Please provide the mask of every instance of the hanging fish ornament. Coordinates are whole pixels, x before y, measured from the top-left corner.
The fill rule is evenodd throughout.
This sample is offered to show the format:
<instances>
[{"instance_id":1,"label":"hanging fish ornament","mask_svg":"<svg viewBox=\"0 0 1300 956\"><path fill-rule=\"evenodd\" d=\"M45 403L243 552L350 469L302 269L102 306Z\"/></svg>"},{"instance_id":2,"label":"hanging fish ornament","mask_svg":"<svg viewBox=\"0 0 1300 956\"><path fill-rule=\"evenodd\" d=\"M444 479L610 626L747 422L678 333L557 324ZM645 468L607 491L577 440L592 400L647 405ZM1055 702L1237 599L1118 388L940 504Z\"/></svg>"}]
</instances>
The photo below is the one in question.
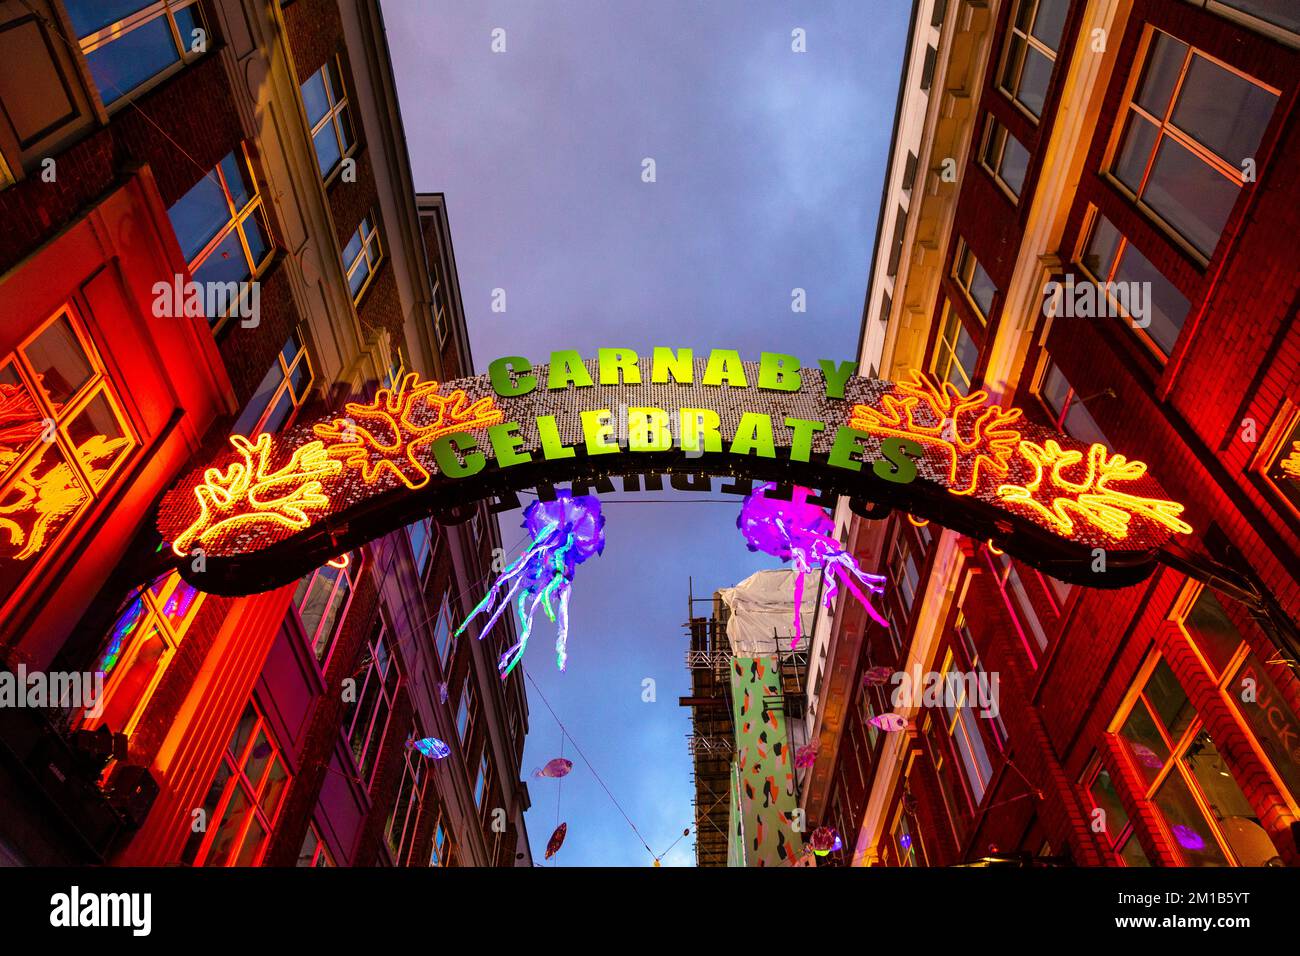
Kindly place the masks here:
<instances>
[{"instance_id":1,"label":"hanging fish ornament","mask_svg":"<svg viewBox=\"0 0 1300 956\"><path fill-rule=\"evenodd\" d=\"M533 777L538 778L561 778L565 776L572 770L573 762L565 758L557 758L548 761L542 768L535 770Z\"/></svg>"},{"instance_id":2,"label":"hanging fish ornament","mask_svg":"<svg viewBox=\"0 0 1300 956\"><path fill-rule=\"evenodd\" d=\"M561 847L565 839L567 831L567 823L562 823L555 829L548 842L545 853L545 859L549 859L556 854Z\"/></svg>"},{"instance_id":3,"label":"hanging fish ornament","mask_svg":"<svg viewBox=\"0 0 1300 956\"><path fill-rule=\"evenodd\" d=\"M451 752L449 745L435 737L428 737L417 740L412 736L405 741L408 748L416 750L427 758L438 760L448 757Z\"/></svg>"},{"instance_id":4,"label":"hanging fish ornament","mask_svg":"<svg viewBox=\"0 0 1300 956\"><path fill-rule=\"evenodd\" d=\"M867 686L883 686L889 682L894 672L891 668L884 666L876 666L867 669L864 673L863 678L863 684Z\"/></svg>"},{"instance_id":5,"label":"hanging fish ornament","mask_svg":"<svg viewBox=\"0 0 1300 956\"><path fill-rule=\"evenodd\" d=\"M571 586L577 566L604 549L604 520L598 499L593 496L572 496L569 491L559 491L554 501L534 501L526 508L521 526L531 535L531 546L506 567L484 597L455 632L458 637L478 613L487 612L491 615L479 634L480 639L489 631L517 595L517 613L521 631L519 640L502 654L498 666L502 679L506 677L522 658L539 604L557 628L557 667L565 670L567 657L568 607Z\"/></svg>"},{"instance_id":6,"label":"hanging fish ornament","mask_svg":"<svg viewBox=\"0 0 1300 956\"><path fill-rule=\"evenodd\" d=\"M908 719L897 713L891 712L869 718L868 723L885 732L898 732L906 730L909 725Z\"/></svg>"},{"instance_id":7,"label":"hanging fish ornament","mask_svg":"<svg viewBox=\"0 0 1300 956\"><path fill-rule=\"evenodd\" d=\"M810 767L815 765L817 757L817 747L814 745L805 745L798 748L796 752L794 764L796 768L800 769Z\"/></svg>"},{"instance_id":8,"label":"hanging fish ornament","mask_svg":"<svg viewBox=\"0 0 1300 956\"><path fill-rule=\"evenodd\" d=\"M888 628L888 621L874 608L864 591L882 595L886 581L884 576L863 572L835 535L834 521L826 510L809 502L810 490L795 486L791 502L766 497L765 492L776 489L775 483L764 483L745 498L737 523L750 551L761 551L792 564L797 574L794 590L794 648L802 642L801 614L805 575L812 570L823 570L824 585L822 605L829 610L841 583L850 590L876 622Z\"/></svg>"}]
</instances>

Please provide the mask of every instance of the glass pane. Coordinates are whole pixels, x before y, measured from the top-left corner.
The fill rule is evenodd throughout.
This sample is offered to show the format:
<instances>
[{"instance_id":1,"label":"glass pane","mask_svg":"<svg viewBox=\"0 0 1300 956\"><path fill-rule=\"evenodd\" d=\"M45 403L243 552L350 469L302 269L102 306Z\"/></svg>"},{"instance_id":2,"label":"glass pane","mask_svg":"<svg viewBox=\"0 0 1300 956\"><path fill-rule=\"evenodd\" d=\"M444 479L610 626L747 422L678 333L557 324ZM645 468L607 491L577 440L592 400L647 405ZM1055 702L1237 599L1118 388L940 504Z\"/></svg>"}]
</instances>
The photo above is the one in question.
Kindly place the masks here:
<instances>
[{"instance_id":1,"label":"glass pane","mask_svg":"<svg viewBox=\"0 0 1300 956\"><path fill-rule=\"evenodd\" d=\"M336 62L332 61L326 64L324 71L327 75L329 80L329 90L331 94L333 102L336 103L344 99L344 90L340 73Z\"/></svg>"},{"instance_id":2,"label":"glass pane","mask_svg":"<svg viewBox=\"0 0 1300 956\"><path fill-rule=\"evenodd\" d=\"M284 380L280 361L275 360L259 385L255 393L249 400L233 427L233 434L249 436Z\"/></svg>"},{"instance_id":3,"label":"glass pane","mask_svg":"<svg viewBox=\"0 0 1300 956\"><path fill-rule=\"evenodd\" d=\"M34 397L22 382L11 361L0 368L0 479L4 478L24 451L45 432L45 423Z\"/></svg>"},{"instance_id":4,"label":"glass pane","mask_svg":"<svg viewBox=\"0 0 1300 956\"><path fill-rule=\"evenodd\" d=\"M1127 126L1112 171L1116 178L1135 194L1139 192L1159 131L1156 126L1136 113L1131 112L1127 122Z\"/></svg>"},{"instance_id":5,"label":"glass pane","mask_svg":"<svg viewBox=\"0 0 1300 956\"><path fill-rule=\"evenodd\" d=\"M322 74L318 71L302 84L301 92L304 105L310 124L314 127L329 110L329 103Z\"/></svg>"},{"instance_id":6,"label":"glass pane","mask_svg":"<svg viewBox=\"0 0 1300 956\"><path fill-rule=\"evenodd\" d=\"M999 175L1006 184L1018 197L1021 193L1030 157L1027 151L1015 137L1007 134L1001 163L998 168Z\"/></svg>"},{"instance_id":7,"label":"glass pane","mask_svg":"<svg viewBox=\"0 0 1300 956\"><path fill-rule=\"evenodd\" d=\"M1128 827L1129 819L1117 792L1110 774L1105 768L1101 768L1090 789L1095 805L1105 812L1104 824L1112 841Z\"/></svg>"},{"instance_id":8,"label":"glass pane","mask_svg":"<svg viewBox=\"0 0 1300 956\"><path fill-rule=\"evenodd\" d=\"M66 426L66 433L76 450L76 455L95 489L101 488L113 468L129 451L133 443L124 430L103 389Z\"/></svg>"},{"instance_id":9,"label":"glass pane","mask_svg":"<svg viewBox=\"0 0 1300 956\"><path fill-rule=\"evenodd\" d=\"M1300 721L1279 691L1270 671L1252 651L1245 659L1225 689L1227 694L1248 725L1261 749L1294 798L1300 800Z\"/></svg>"},{"instance_id":10,"label":"glass pane","mask_svg":"<svg viewBox=\"0 0 1300 956\"><path fill-rule=\"evenodd\" d=\"M88 54L86 60L102 101L107 106L180 59L167 17L161 16L115 39Z\"/></svg>"},{"instance_id":11,"label":"glass pane","mask_svg":"<svg viewBox=\"0 0 1300 956\"><path fill-rule=\"evenodd\" d=\"M232 734L228 747L228 751L236 761L242 761L249 740L257 724L257 715L251 705L246 707Z\"/></svg>"},{"instance_id":12,"label":"glass pane","mask_svg":"<svg viewBox=\"0 0 1300 956\"><path fill-rule=\"evenodd\" d=\"M251 261L255 266L261 264L270 250L270 244L265 227L259 212L251 215L243 221L242 228L248 245Z\"/></svg>"},{"instance_id":13,"label":"glass pane","mask_svg":"<svg viewBox=\"0 0 1300 956\"><path fill-rule=\"evenodd\" d=\"M226 186L229 190L237 210L242 209L251 199L255 192L248 176L245 163L241 155L236 151L232 151L221 161L220 166L225 180Z\"/></svg>"},{"instance_id":14,"label":"glass pane","mask_svg":"<svg viewBox=\"0 0 1300 956\"><path fill-rule=\"evenodd\" d=\"M362 250L362 242L359 230L350 237L343 252L343 260L345 267L350 268L360 255Z\"/></svg>"},{"instance_id":15,"label":"glass pane","mask_svg":"<svg viewBox=\"0 0 1300 956\"><path fill-rule=\"evenodd\" d=\"M978 360L978 349L973 340L963 327L959 328L955 354L956 359L947 379L963 392L968 389Z\"/></svg>"},{"instance_id":16,"label":"glass pane","mask_svg":"<svg viewBox=\"0 0 1300 956\"><path fill-rule=\"evenodd\" d=\"M24 350L45 394L57 412L91 379L93 370L89 359L78 340L68 317L64 314L54 322L30 345Z\"/></svg>"},{"instance_id":17,"label":"glass pane","mask_svg":"<svg viewBox=\"0 0 1300 956\"><path fill-rule=\"evenodd\" d=\"M252 866L257 862L259 854L266 840L267 832L259 818L254 815L251 821L242 847L234 865L243 867Z\"/></svg>"},{"instance_id":18,"label":"glass pane","mask_svg":"<svg viewBox=\"0 0 1300 956\"><path fill-rule=\"evenodd\" d=\"M1058 47L1071 0L1039 0L1032 35L1054 51Z\"/></svg>"},{"instance_id":19,"label":"glass pane","mask_svg":"<svg viewBox=\"0 0 1300 956\"><path fill-rule=\"evenodd\" d=\"M1294 33L1300 33L1300 7L1295 4L1294 0L1221 0L1225 5L1242 11L1257 17L1267 22L1287 29Z\"/></svg>"},{"instance_id":20,"label":"glass pane","mask_svg":"<svg viewBox=\"0 0 1300 956\"><path fill-rule=\"evenodd\" d=\"M275 433L280 430L288 420L294 408L291 396L286 388L277 401L275 406L263 424L263 431Z\"/></svg>"},{"instance_id":21,"label":"glass pane","mask_svg":"<svg viewBox=\"0 0 1300 956\"><path fill-rule=\"evenodd\" d=\"M1185 866L1226 866L1228 862L1221 851L1208 823L1198 807L1181 774L1176 771L1171 773L1154 796L1154 803L1164 816Z\"/></svg>"},{"instance_id":22,"label":"glass pane","mask_svg":"<svg viewBox=\"0 0 1300 956\"><path fill-rule=\"evenodd\" d=\"M1190 745L1184 760L1196 780L1239 864L1248 866L1283 865L1275 846L1230 772L1229 768L1206 732L1202 731Z\"/></svg>"},{"instance_id":23,"label":"glass pane","mask_svg":"<svg viewBox=\"0 0 1300 956\"><path fill-rule=\"evenodd\" d=\"M336 591L323 620L323 625L318 634L314 647L314 652L318 661L324 663L332 646L337 629L337 623L345 608L350 594L350 582L346 574L342 574Z\"/></svg>"},{"instance_id":24,"label":"glass pane","mask_svg":"<svg viewBox=\"0 0 1300 956\"><path fill-rule=\"evenodd\" d=\"M270 820L274 820L283 793L288 779L286 768L281 760L276 757L273 761L262 789L262 795L259 802L263 811Z\"/></svg>"},{"instance_id":25,"label":"glass pane","mask_svg":"<svg viewBox=\"0 0 1300 956\"><path fill-rule=\"evenodd\" d=\"M307 867L311 866L319 842L313 827L309 827L297 860L296 866L301 867Z\"/></svg>"},{"instance_id":26,"label":"glass pane","mask_svg":"<svg viewBox=\"0 0 1300 956\"><path fill-rule=\"evenodd\" d=\"M259 786L268 765L274 756L273 748L264 730L260 730L244 762L244 771L248 778L251 785L255 788Z\"/></svg>"},{"instance_id":27,"label":"glass pane","mask_svg":"<svg viewBox=\"0 0 1300 956\"><path fill-rule=\"evenodd\" d=\"M139 11L150 5L151 0L64 0L64 6L78 38L84 37Z\"/></svg>"},{"instance_id":28,"label":"glass pane","mask_svg":"<svg viewBox=\"0 0 1300 956\"><path fill-rule=\"evenodd\" d=\"M1183 326L1190 303L1164 275L1132 245L1127 244L1114 277L1116 281L1146 283L1141 288L1149 292L1149 323L1144 331L1166 355L1171 354Z\"/></svg>"},{"instance_id":29,"label":"glass pane","mask_svg":"<svg viewBox=\"0 0 1300 956\"><path fill-rule=\"evenodd\" d=\"M1229 71L1198 55L1193 56L1172 117L1174 125L1191 135L1233 166L1240 167L1243 159L1254 156L1276 103L1276 96L1237 74Z\"/></svg>"},{"instance_id":30,"label":"glass pane","mask_svg":"<svg viewBox=\"0 0 1300 956\"><path fill-rule=\"evenodd\" d=\"M1096 219L1082 259L1082 264L1094 278L1100 281L1108 281L1121 238L1118 231L1105 216L1098 215Z\"/></svg>"},{"instance_id":31,"label":"glass pane","mask_svg":"<svg viewBox=\"0 0 1300 956\"><path fill-rule=\"evenodd\" d=\"M993 298L996 291L996 287L982 266L976 263L969 290L972 298L978 307L981 314L987 318L990 312Z\"/></svg>"},{"instance_id":32,"label":"glass pane","mask_svg":"<svg viewBox=\"0 0 1300 956\"><path fill-rule=\"evenodd\" d=\"M322 175L328 175L340 161L341 153L333 124L327 123L314 135L313 140L318 161L318 165Z\"/></svg>"},{"instance_id":33,"label":"glass pane","mask_svg":"<svg viewBox=\"0 0 1300 956\"><path fill-rule=\"evenodd\" d=\"M339 110L337 115L339 134L343 144L344 153L350 150L356 140L350 115L350 110L346 105Z\"/></svg>"},{"instance_id":34,"label":"glass pane","mask_svg":"<svg viewBox=\"0 0 1300 956\"><path fill-rule=\"evenodd\" d=\"M1010 39L1007 57L1004 67L1000 86L1014 95L1017 85L1017 78L1022 67L1027 45L1020 36L1013 34ZM1022 10L1029 5L1024 3Z\"/></svg>"},{"instance_id":35,"label":"glass pane","mask_svg":"<svg viewBox=\"0 0 1300 956\"><path fill-rule=\"evenodd\" d=\"M1136 835L1132 835L1120 850L1120 855L1128 867L1151 867L1150 861L1140 844Z\"/></svg>"},{"instance_id":36,"label":"glass pane","mask_svg":"<svg viewBox=\"0 0 1300 956\"><path fill-rule=\"evenodd\" d=\"M1212 591L1204 587L1184 618L1183 625L1195 645L1207 661L1216 679L1222 672L1229 660L1241 645L1243 638Z\"/></svg>"},{"instance_id":37,"label":"glass pane","mask_svg":"<svg viewBox=\"0 0 1300 956\"><path fill-rule=\"evenodd\" d=\"M193 271L193 277L196 282L205 285L209 283L240 283L251 277L251 270L237 230L231 230ZM237 300L232 296L238 296L240 291L234 290L226 302L216 301L211 302L213 314L208 315L209 321L215 321L227 313Z\"/></svg>"},{"instance_id":38,"label":"glass pane","mask_svg":"<svg viewBox=\"0 0 1300 956\"><path fill-rule=\"evenodd\" d=\"M52 545L61 533L79 514L90 496L80 477L67 461L57 443L40 443L23 461L16 463L17 475L14 482L0 494L0 513L5 516L4 533L0 534L0 604L14 591L43 549Z\"/></svg>"},{"instance_id":39,"label":"glass pane","mask_svg":"<svg viewBox=\"0 0 1300 956\"><path fill-rule=\"evenodd\" d=\"M185 619L200 598L200 592L173 573L174 587L164 600L160 602L162 618L171 625L174 631L178 632ZM158 591L160 595L165 592L169 579Z\"/></svg>"},{"instance_id":40,"label":"glass pane","mask_svg":"<svg viewBox=\"0 0 1300 956\"><path fill-rule=\"evenodd\" d=\"M1126 746L1129 753L1146 783L1152 783L1169 757L1169 751L1145 705L1139 700L1135 704L1131 713L1119 731L1119 736Z\"/></svg>"},{"instance_id":41,"label":"glass pane","mask_svg":"<svg viewBox=\"0 0 1300 956\"><path fill-rule=\"evenodd\" d=\"M203 26L202 22L199 16L199 8L197 4L177 10L174 10L173 14L182 48L187 53L197 53L196 44L199 40L195 35L195 31Z\"/></svg>"},{"instance_id":42,"label":"glass pane","mask_svg":"<svg viewBox=\"0 0 1300 956\"><path fill-rule=\"evenodd\" d=\"M1196 715L1196 711L1173 672L1162 657L1157 664L1142 691L1154 714L1164 726L1171 741L1177 743Z\"/></svg>"},{"instance_id":43,"label":"glass pane","mask_svg":"<svg viewBox=\"0 0 1300 956\"><path fill-rule=\"evenodd\" d=\"M381 698L377 710L371 733L365 747L365 754L361 766L361 778L365 781L369 781L380 751L383 736L385 731L389 709L389 705L386 699Z\"/></svg>"},{"instance_id":44,"label":"glass pane","mask_svg":"<svg viewBox=\"0 0 1300 956\"><path fill-rule=\"evenodd\" d=\"M370 274L370 268L364 257L357 265L355 269L349 277L349 286L352 293L355 296L366 282Z\"/></svg>"},{"instance_id":45,"label":"glass pane","mask_svg":"<svg viewBox=\"0 0 1300 956\"><path fill-rule=\"evenodd\" d=\"M327 565L301 580L295 601L306 637L310 640L314 639L318 631L320 622L325 615L339 570Z\"/></svg>"},{"instance_id":46,"label":"glass pane","mask_svg":"<svg viewBox=\"0 0 1300 956\"><path fill-rule=\"evenodd\" d=\"M1144 73L1136 100L1140 106L1159 119L1163 119L1167 111L1171 95L1179 77L1187 50L1187 45L1167 34L1157 31L1154 35L1144 67Z\"/></svg>"},{"instance_id":47,"label":"glass pane","mask_svg":"<svg viewBox=\"0 0 1300 956\"><path fill-rule=\"evenodd\" d=\"M1017 94L1018 100L1036 117L1040 117L1045 101L1046 93L1054 65L1053 61L1032 46L1027 52Z\"/></svg>"},{"instance_id":48,"label":"glass pane","mask_svg":"<svg viewBox=\"0 0 1300 956\"><path fill-rule=\"evenodd\" d=\"M1142 194L1142 199L1195 248L1207 257L1212 253L1239 194L1239 182L1234 182L1213 169L1171 138L1165 137L1161 142L1148 182Z\"/></svg>"},{"instance_id":49,"label":"glass pane","mask_svg":"<svg viewBox=\"0 0 1300 956\"><path fill-rule=\"evenodd\" d=\"M168 215L187 263L192 262L198 254L225 226L230 220L229 204L215 172L210 172L205 175L168 209ZM223 168L230 157L222 162Z\"/></svg>"},{"instance_id":50,"label":"glass pane","mask_svg":"<svg viewBox=\"0 0 1300 956\"><path fill-rule=\"evenodd\" d=\"M204 818L212 823L220 800L232 773L226 761L221 760L203 804ZM207 833L207 829L196 832L191 832L182 851L182 861L192 864Z\"/></svg>"},{"instance_id":51,"label":"glass pane","mask_svg":"<svg viewBox=\"0 0 1300 956\"><path fill-rule=\"evenodd\" d=\"M1040 387L1039 393L1043 400L1059 421L1066 406L1070 391L1070 385L1056 366L1052 363L1048 368Z\"/></svg>"},{"instance_id":52,"label":"glass pane","mask_svg":"<svg viewBox=\"0 0 1300 956\"><path fill-rule=\"evenodd\" d=\"M121 660L123 650L130 645L132 639L139 634L139 630L146 618L148 611L143 597L136 597L120 615L113 625L104 649L97 661L93 670L104 673L106 677L111 675Z\"/></svg>"},{"instance_id":53,"label":"glass pane","mask_svg":"<svg viewBox=\"0 0 1300 956\"><path fill-rule=\"evenodd\" d=\"M153 681L154 677L161 672L167 659L169 646L161 628L154 619L149 619L145 625L145 629L133 643L137 649L130 659L129 669L121 674L120 680L113 688L105 704L102 716L97 723L106 725L114 732L124 732Z\"/></svg>"}]
</instances>

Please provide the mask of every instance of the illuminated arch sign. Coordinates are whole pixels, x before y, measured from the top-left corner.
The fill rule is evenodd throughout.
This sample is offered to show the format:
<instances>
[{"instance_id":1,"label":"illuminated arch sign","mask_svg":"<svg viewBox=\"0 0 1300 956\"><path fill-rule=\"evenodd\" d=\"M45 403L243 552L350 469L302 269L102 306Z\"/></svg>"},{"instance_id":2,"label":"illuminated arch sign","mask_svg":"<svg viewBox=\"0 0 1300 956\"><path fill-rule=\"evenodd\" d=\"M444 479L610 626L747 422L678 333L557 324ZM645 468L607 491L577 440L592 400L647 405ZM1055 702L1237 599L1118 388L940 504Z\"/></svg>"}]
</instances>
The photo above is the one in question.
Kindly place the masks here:
<instances>
[{"instance_id":1,"label":"illuminated arch sign","mask_svg":"<svg viewBox=\"0 0 1300 956\"><path fill-rule=\"evenodd\" d=\"M181 480L160 503L158 529L177 555L179 569L196 586L215 593L246 594L281 586L361 544L431 513L448 523L464 519L464 505L491 497L499 510L517 506L516 491L533 488L548 498L560 482L595 491L634 490L660 488L665 474L674 487L698 487L697 474L730 478L720 490L745 494L757 479L850 496L860 514L883 515L892 507L993 544L1060 579L1103 588L1126 585L1145 577L1170 535L1191 531L1143 464L1028 422L1020 410L991 404L983 391L966 396L916 375L907 383L856 377L854 364L825 361L806 369L793 356L763 352L760 362L744 362L736 351L717 350L696 359L689 349L656 348L649 357L624 349L602 349L595 360L557 351L546 366L513 356L492 362L489 374L439 384L408 375L400 385L274 436L231 437L231 447ZM1105 572L1095 572L1097 548L1105 549ZM202 572L185 559L202 551Z\"/></svg>"}]
</instances>

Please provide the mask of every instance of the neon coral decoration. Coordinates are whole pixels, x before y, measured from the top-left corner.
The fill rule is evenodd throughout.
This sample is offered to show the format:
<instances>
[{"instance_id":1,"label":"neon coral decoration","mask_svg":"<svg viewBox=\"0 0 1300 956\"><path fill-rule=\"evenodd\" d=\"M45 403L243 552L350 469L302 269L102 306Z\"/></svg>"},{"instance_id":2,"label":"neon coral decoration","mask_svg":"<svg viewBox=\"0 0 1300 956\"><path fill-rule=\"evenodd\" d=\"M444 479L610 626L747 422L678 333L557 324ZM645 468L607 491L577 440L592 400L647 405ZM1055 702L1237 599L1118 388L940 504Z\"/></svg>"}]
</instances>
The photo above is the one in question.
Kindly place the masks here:
<instances>
[{"instance_id":1,"label":"neon coral decoration","mask_svg":"<svg viewBox=\"0 0 1300 956\"><path fill-rule=\"evenodd\" d=\"M431 473L419 454L436 440L450 434L502 422L503 415L489 395L470 404L465 390L458 389L445 396L438 394L439 383L435 381L420 382L417 373L408 373L396 389L380 388L371 404L351 402L345 404L346 417L313 426L314 434L328 442L328 454L360 469L366 484L374 484L387 469L413 491L429 484Z\"/></svg>"},{"instance_id":2,"label":"neon coral decoration","mask_svg":"<svg viewBox=\"0 0 1300 956\"><path fill-rule=\"evenodd\" d=\"M490 611L490 617L479 633L480 639L488 632L517 594L517 614L522 630L518 641L502 655L498 667L504 680L524 654L538 605L557 626L557 667L564 671L567 658L568 605L572 581L578 565L604 550L604 519L598 498L591 496L573 497L569 491L559 491L554 501L534 501L527 507L522 525L531 535L532 545L504 570L488 592L455 632L458 637L476 615Z\"/></svg>"},{"instance_id":3,"label":"neon coral decoration","mask_svg":"<svg viewBox=\"0 0 1300 956\"><path fill-rule=\"evenodd\" d=\"M853 407L848 423L851 427L874 435L905 438L944 450L949 460L949 492L958 495L972 495L978 489L981 475L991 472L1001 477L1007 474L1008 464L1021 440L1021 432L1009 427L1021 417L1022 411L988 403L988 392L981 390L964 397L948 381L936 388L921 372L913 371L911 383L895 383L896 394L887 394L881 400L882 409L860 404Z\"/></svg>"},{"instance_id":4,"label":"neon coral decoration","mask_svg":"<svg viewBox=\"0 0 1300 956\"><path fill-rule=\"evenodd\" d=\"M1063 536L1075 533L1075 516L1116 540L1127 537L1132 516L1140 515L1172 531L1189 534L1193 528L1178 517L1185 507L1173 501L1136 496L1110 487L1110 482L1135 481L1146 474L1147 464L1110 454L1103 445L1094 444L1088 449L1086 464L1081 450L1064 450L1056 441L1048 439L1042 446L1026 440L1020 444L1019 451L1033 466L1033 477L1022 485L1004 484L998 488L998 497L1007 504L1027 508Z\"/></svg>"},{"instance_id":5,"label":"neon coral decoration","mask_svg":"<svg viewBox=\"0 0 1300 956\"><path fill-rule=\"evenodd\" d=\"M863 572L835 536L833 520L824 508L808 503L809 489L795 487L791 502L765 497L765 492L776 487L772 482L758 486L745 500L736 523L751 551L761 551L793 564L796 575L794 590L794 648L803 641L801 614L805 577L809 571L819 569L824 573L823 607L829 609L841 582L852 592L873 619L886 628L890 624L874 607L864 591L882 595L886 581L884 576Z\"/></svg>"},{"instance_id":6,"label":"neon coral decoration","mask_svg":"<svg viewBox=\"0 0 1300 956\"><path fill-rule=\"evenodd\" d=\"M193 490L200 506L200 516L173 541L174 554L184 557L194 543L206 544L222 533L236 528L261 524L281 525L299 531L312 523L308 512L323 513L330 508L330 498L322 492L322 481L341 472L342 464L329 458L321 441L314 441L296 448L287 464L272 472L270 465L273 443L271 434L263 432L254 443L242 435L231 436L230 442L244 459L233 464L224 472L211 467L204 472L204 481Z\"/></svg>"}]
</instances>

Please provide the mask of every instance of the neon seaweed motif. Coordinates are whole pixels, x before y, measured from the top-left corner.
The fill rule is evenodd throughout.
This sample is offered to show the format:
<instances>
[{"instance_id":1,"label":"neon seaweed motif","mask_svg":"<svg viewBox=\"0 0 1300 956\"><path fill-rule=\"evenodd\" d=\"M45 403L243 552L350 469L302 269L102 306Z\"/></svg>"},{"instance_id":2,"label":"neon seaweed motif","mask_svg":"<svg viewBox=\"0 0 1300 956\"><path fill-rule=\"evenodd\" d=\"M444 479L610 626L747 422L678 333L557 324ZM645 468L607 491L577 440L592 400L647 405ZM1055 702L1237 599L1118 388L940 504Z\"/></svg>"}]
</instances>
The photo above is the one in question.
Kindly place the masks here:
<instances>
[{"instance_id":1,"label":"neon seaweed motif","mask_svg":"<svg viewBox=\"0 0 1300 956\"><path fill-rule=\"evenodd\" d=\"M981 390L964 397L947 381L937 388L920 371L912 371L912 383L895 383L895 394L886 394L881 400L883 410L860 404L853 407L848 423L853 428L875 435L906 438L942 449L949 457L948 490L955 495L972 495L977 490L981 475L990 472L1000 476L1007 475L1009 462L1021 438L1021 433L1009 426L1023 415L1020 409L1007 409L988 403L988 392Z\"/></svg>"},{"instance_id":2,"label":"neon seaweed motif","mask_svg":"<svg viewBox=\"0 0 1300 956\"><path fill-rule=\"evenodd\" d=\"M172 544L173 553L183 558L194 543L208 544L223 533L252 525L277 525L298 531L312 523L308 513L329 510L330 498L324 494L322 481L341 472L342 464L329 458L321 441L314 441L295 449L289 463L272 472L269 465L273 445L270 433L262 433L254 443L242 435L231 435L230 442L243 458L242 462L232 463L224 473L214 467L205 470L203 483L194 488L200 507L200 515Z\"/></svg>"},{"instance_id":3,"label":"neon seaweed motif","mask_svg":"<svg viewBox=\"0 0 1300 956\"><path fill-rule=\"evenodd\" d=\"M745 498L737 523L750 551L761 551L793 564L796 575L794 590L794 649L799 646L803 637L801 615L805 578L809 571L819 569L824 572L823 607L829 610L842 582L851 591L872 618L884 627L889 627L887 620L876 610L864 590L876 595L884 593L885 576L863 572L835 536L834 522L826 510L808 502L809 489L795 487L791 502L766 497L764 493L777 487L772 483L764 483Z\"/></svg>"},{"instance_id":4,"label":"neon seaweed motif","mask_svg":"<svg viewBox=\"0 0 1300 956\"><path fill-rule=\"evenodd\" d=\"M445 396L437 394L439 383L435 381L420 382L418 374L408 373L396 389L380 388L371 404L349 402L343 407L348 417L313 426L314 434L330 442L327 454L359 469L366 484L374 484L387 469L413 491L430 482L431 473L420 457L421 452L436 440L452 433L499 423L504 417L491 395L469 404L465 390L458 389Z\"/></svg>"},{"instance_id":5,"label":"neon seaweed motif","mask_svg":"<svg viewBox=\"0 0 1300 956\"><path fill-rule=\"evenodd\" d=\"M517 614L522 629L518 642L502 654L498 667L503 680L522 658L539 604L557 627L557 666L563 672L567 658L568 605L572 581L578 565L604 550L604 519L598 498L591 496L573 497L569 491L560 491L553 502L533 501L526 510L522 526L529 532L532 542L528 549L505 568L484 597L455 632L458 637L478 613L490 611L490 617L479 633L480 640L490 630L517 594ZM498 605L498 595L508 585L506 592Z\"/></svg>"},{"instance_id":6,"label":"neon seaweed motif","mask_svg":"<svg viewBox=\"0 0 1300 956\"><path fill-rule=\"evenodd\" d=\"M1179 518L1185 507L1173 501L1136 496L1110 487L1111 482L1134 481L1146 475L1148 465L1139 461L1130 461L1120 455L1110 455L1104 445L1094 443L1089 449L1081 476L1078 468L1084 461L1084 452L1064 449L1055 441L1048 438L1043 445L1024 440L1018 450L1034 467L1033 477L1023 485L1005 484L997 488L998 498L1007 505L1026 508L1063 537L1074 533L1076 516L1115 540L1127 537L1132 516L1139 515L1175 532L1191 533L1191 526Z\"/></svg>"}]
</instances>

